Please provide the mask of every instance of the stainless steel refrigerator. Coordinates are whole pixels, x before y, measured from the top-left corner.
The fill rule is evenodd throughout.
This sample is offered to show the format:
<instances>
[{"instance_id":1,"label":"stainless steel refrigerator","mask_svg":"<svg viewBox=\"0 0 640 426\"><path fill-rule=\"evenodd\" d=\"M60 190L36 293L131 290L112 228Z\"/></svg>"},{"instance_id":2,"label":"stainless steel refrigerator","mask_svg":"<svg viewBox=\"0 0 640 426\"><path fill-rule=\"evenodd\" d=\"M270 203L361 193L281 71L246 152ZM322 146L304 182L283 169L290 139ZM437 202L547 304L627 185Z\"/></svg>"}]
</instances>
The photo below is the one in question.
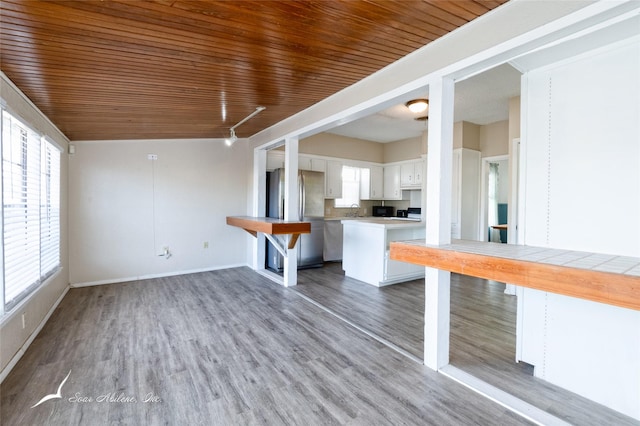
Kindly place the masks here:
<instances>
[{"instance_id":1,"label":"stainless steel refrigerator","mask_svg":"<svg viewBox=\"0 0 640 426\"><path fill-rule=\"evenodd\" d=\"M298 269L322 266L323 260L324 226L324 173L308 171L298 171L298 192L299 202L297 219L311 223L311 234L301 234L296 246L298 251ZM284 193L284 169L278 169L267 173L267 204L266 209L268 217L279 218L283 219L285 206ZM284 265L283 257L267 239L267 252L266 267L277 272L282 272Z\"/></svg>"}]
</instances>

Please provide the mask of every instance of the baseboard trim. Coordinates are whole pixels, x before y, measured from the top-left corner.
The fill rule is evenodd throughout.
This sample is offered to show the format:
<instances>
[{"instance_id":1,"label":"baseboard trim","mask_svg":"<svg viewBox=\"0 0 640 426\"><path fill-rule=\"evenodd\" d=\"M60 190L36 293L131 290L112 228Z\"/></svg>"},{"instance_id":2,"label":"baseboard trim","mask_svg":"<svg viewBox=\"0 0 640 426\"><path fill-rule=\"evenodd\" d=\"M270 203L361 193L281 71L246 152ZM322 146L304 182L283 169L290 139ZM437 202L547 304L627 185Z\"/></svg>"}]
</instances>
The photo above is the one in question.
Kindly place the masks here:
<instances>
[{"instance_id":1,"label":"baseboard trim","mask_svg":"<svg viewBox=\"0 0 640 426\"><path fill-rule=\"evenodd\" d=\"M448 365L439 369L440 373L500 405L530 421L538 425L545 426L570 426L570 424L557 417L514 396L491 385L486 382L451 365Z\"/></svg>"},{"instance_id":2,"label":"baseboard trim","mask_svg":"<svg viewBox=\"0 0 640 426\"><path fill-rule=\"evenodd\" d=\"M267 278L276 283L282 286L284 286L284 280L283 276L276 274L276 273L266 269L259 269L253 271L255 272L262 276Z\"/></svg>"},{"instance_id":3,"label":"baseboard trim","mask_svg":"<svg viewBox=\"0 0 640 426\"><path fill-rule=\"evenodd\" d=\"M195 273L208 272L225 269L229 269L241 267L248 267L248 264L244 263L245 264L239 264L227 265L210 268L204 268L189 270L177 271L154 274L148 274L139 276L115 278L88 282L73 283L69 286L72 288L77 288L95 286L113 284L135 281L158 278L192 274Z\"/></svg>"},{"instance_id":4,"label":"baseboard trim","mask_svg":"<svg viewBox=\"0 0 640 426\"><path fill-rule=\"evenodd\" d=\"M28 348L35 339L44 326L70 289L70 285L67 285L62 293L52 306L45 316L36 328L22 346L13 357L6 366L0 373L0 385L9 374L25 353Z\"/></svg>"}]
</instances>

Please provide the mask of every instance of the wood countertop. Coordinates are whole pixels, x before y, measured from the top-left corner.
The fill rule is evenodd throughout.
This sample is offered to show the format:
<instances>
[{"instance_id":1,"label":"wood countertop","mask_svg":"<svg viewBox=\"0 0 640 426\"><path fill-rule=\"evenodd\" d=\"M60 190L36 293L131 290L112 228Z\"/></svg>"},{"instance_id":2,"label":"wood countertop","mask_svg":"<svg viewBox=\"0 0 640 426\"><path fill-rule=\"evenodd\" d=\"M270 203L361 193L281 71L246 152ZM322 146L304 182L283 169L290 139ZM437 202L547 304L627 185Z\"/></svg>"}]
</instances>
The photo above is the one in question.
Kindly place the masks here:
<instances>
[{"instance_id":1,"label":"wood countertop","mask_svg":"<svg viewBox=\"0 0 640 426\"><path fill-rule=\"evenodd\" d=\"M462 240L453 240L451 244L439 246L427 245L423 239L414 241L392 242L390 246L390 255L391 259L507 283L636 310L640 310L640 258L611 255L519 245L513 245Z\"/></svg>"},{"instance_id":2,"label":"wood countertop","mask_svg":"<svg viewBox=\"0 0 640 426\"><path fill-rule=\"evenodd\" d=\"M225 221L229 225L239 227L256 237L258 232L271 235L278 235L291 234L292 238L289 242L289 249L294 247L300 234L309 234L311 231L311 223L298 221L286 221L282 219L263 217L239 216L228 216Z\"/></svg>"}]
</instances>

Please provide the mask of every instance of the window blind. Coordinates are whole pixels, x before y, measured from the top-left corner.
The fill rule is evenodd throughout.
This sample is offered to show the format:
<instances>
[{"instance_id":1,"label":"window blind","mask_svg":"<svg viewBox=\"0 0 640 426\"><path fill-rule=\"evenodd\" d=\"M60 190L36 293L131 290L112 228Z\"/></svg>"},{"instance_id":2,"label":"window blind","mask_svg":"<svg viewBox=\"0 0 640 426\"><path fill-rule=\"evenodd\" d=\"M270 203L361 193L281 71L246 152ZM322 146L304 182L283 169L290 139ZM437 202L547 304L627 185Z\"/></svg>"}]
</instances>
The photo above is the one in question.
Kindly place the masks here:
<instances>
[{"instance_id":1,"label":"window blind","mask_svg":"<svg viewBox=\"0 0 640 426\"><path fill-rule=\"evenodd\" d=\"M45 279L54 273L60 265L60 151L43 137L42 152L41 183L40 232L40 262L41 278Z\"/></svg>"},{"instance_id":2,"label":"window blind","mask_svg":"<svg viewBox=\"0 0 640 426\"><path fill-rule=\"evenodd\" d=\"M59 217L60 169L60 154L58 149L8 112L3 111L2 140L2 190L3 200L2 219L4 291L5 310L9 310L59 267L60 221Z\"/></svg>"}]
</instances>

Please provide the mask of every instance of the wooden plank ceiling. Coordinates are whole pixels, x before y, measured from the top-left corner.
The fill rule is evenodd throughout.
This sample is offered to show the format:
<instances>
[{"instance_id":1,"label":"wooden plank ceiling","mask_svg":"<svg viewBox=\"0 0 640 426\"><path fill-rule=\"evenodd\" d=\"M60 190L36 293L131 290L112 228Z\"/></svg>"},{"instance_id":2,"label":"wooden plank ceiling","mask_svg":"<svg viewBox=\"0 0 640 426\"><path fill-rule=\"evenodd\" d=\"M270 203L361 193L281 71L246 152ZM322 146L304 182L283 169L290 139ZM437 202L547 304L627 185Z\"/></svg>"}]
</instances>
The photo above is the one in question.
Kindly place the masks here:
<instances>
[{"instance_id":1,"label":"wooden plank ceiling","mask_svg":"<svg viewBox=\"0 0 640 426\"><path fill-rule=\"evenodd\" d=\"M227 137L230 128L261 105L267 109L237 129L238 137L248 137L314 104L498 6L507 0L346 1L193 1L171 0L62 1L2 0L0 4L0 64L3 72L73 141L161 138L198 138Z\"/></svg>"}]
</instances>

